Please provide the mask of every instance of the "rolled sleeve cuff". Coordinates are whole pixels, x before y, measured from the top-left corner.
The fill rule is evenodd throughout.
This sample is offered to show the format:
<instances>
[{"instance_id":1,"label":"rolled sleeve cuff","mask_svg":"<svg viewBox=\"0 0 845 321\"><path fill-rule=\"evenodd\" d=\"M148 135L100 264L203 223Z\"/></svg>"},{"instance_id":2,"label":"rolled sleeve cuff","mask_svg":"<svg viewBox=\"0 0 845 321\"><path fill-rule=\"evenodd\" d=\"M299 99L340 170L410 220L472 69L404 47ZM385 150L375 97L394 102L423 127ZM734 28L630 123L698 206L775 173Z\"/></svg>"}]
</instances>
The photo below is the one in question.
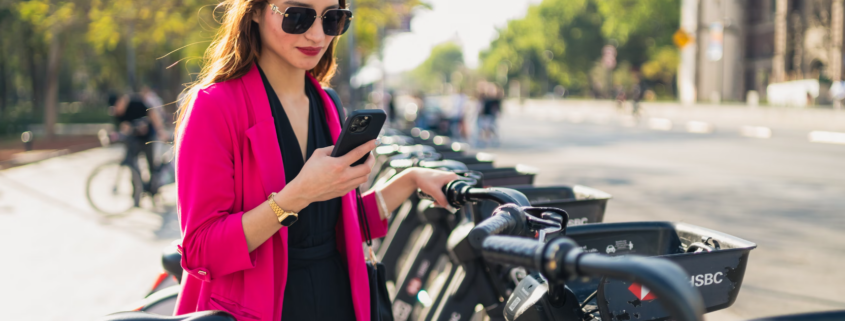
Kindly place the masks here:
<instances>
[{"instance_id":1,"label":"rolled sleeve cuff","mask_svg":"<svg viewBox=\"0 0 845 321\"><path fill-rule=\"evenodd\" d=\"M379 210L378 202L375 190L364 193L362 199L367 221L369 225L372 238L374 239L383 237L387 234L388 226L388 219L382 219L382 216Z\"/></svg>"},{"instance_id":2,"label":"rolled sleeve cuff","mask_svg":"<svg viewBox=\"0 0 845 321\"><path fill-rule=\"evenodd\" d=\"M208 282L212 280L235 272L253 268L255 264L255 256L249 252L244 233L242 222L243 211L225 217L212 228L208 229L204 237L205 241L200 252L186 251L201 258L189 258L182 246L178 246L179 250L182 255L181 263L184 270L189 274L203 281ZM202 263L195 266L189 264L190 259Z\"/></svg>"}]
</instances>

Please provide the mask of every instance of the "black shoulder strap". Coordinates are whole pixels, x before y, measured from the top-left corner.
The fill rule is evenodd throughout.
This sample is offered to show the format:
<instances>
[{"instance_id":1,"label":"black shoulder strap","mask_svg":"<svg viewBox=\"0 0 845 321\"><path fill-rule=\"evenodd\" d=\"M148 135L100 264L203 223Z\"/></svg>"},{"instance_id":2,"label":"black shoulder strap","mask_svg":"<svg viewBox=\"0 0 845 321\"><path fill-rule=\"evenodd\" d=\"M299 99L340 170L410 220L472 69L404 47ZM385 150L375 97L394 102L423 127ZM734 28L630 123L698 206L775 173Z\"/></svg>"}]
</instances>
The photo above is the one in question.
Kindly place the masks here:
<instances>
[{"instance_id":1,"label":"black shoulder strap","mask_svg":"<svg viewBox=\"0 0 845 321\"><path fill-rule=\"evenodd\" d=\"M341 101L337 92L331 88L323 88L325 92L329 95L333 102L338 112L338 114L341 125L343 125L344 122L346 117L344 108L343 107Z\"/></svg>"}]
</instances>

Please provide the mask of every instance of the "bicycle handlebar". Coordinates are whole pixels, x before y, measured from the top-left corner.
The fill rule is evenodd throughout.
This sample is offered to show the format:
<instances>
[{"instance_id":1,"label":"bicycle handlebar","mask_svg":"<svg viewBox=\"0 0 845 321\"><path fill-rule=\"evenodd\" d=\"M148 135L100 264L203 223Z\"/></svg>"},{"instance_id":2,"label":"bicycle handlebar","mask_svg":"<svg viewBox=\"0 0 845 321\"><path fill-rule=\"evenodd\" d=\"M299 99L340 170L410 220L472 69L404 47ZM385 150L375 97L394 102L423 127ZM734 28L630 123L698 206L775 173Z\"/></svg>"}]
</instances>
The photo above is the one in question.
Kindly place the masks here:
<instances>
[{"instance_id":1,"label":"bicycle handlebar","mask_svg":"<svg viewBox=\"0 0 845 321\"><path fill-rule=\"evenodd\" d=\"M527 229L526 218L524 212L514 205L510 204L506 204L497 208L493 215L478 224L472 229L468 235L469 242L476 249L481 248L482 243L488 236L500 234L515 235L524 235Z\"/></svg>"},{"instance_id":2,"label":"bicycle handlebar","mask_svg":"<svg viewBox=\"0 0 845 321\"><path fill-rule=\"evenodd\" d=\"M480 177L474 172L470 171L466 173L470 177L452 181L443 186L442 190L446 196L448 203L455 207L461 207L467 203L487 200L495 202L500 205L507 204L514 204L520 206L531 206L525 195L518 191L513 189L496 187L484 188L480 188L474 187ZM418 190L418 196L422 199L434 200L431 196L426 194Z\"/></svg>"},{"instance_id":3,"label":"bicycle handlebar","mask_svg":"<svg viewBox=\"0 0 845 321\"><path fill-rule=\"evenodd\" d=\"M564 236L544 244L531 239L503 236L490 236L483 241L482 254L487 261L499 264L508 264L525 266L539 271L550 280L559 281L585 276L608 277L637 282L647 287L659 298L662 305L675 319L685 321L702 321L705 308L700 293L689 285L687 273L675 263L660 258L628 256L615 257L594 253L585 253L574 241Z\"/></svg>"}]
</instances>

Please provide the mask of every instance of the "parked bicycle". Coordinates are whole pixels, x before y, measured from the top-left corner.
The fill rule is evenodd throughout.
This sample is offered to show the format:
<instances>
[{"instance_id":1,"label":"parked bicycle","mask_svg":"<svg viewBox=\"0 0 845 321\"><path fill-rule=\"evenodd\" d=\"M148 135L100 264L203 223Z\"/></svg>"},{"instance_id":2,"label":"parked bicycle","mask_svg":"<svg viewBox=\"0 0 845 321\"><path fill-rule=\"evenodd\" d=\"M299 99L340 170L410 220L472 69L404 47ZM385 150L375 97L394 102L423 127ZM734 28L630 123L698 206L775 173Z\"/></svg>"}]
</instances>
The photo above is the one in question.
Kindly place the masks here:
<instances>
[{"instance_id":1,"label":"parked bicycle","mask_svg":"<svg viewBox=\"0 0 845 321\"><path fill-rule=\"evenodd\" d=\"M102 129L98 134L102 145L106 147L113 144L122 145L125 150L121 159L111 160L96 167L86 180L86 196L89 203L94 209L101 213L112 216L126 213L133 208L140 207L145 196L149 196L152 201L153 207L156 207L157 195L160 187L175 182L175 169L172 163L173 156L169 151L160 157L161 162L157 166L153 160L155 156L148 150L143 152L147 161L140 161L145 142L137 138L136 132L148 126L142 118L131 123L130 127L118 132L108 132Z\"/></svg>"}]
</instances>

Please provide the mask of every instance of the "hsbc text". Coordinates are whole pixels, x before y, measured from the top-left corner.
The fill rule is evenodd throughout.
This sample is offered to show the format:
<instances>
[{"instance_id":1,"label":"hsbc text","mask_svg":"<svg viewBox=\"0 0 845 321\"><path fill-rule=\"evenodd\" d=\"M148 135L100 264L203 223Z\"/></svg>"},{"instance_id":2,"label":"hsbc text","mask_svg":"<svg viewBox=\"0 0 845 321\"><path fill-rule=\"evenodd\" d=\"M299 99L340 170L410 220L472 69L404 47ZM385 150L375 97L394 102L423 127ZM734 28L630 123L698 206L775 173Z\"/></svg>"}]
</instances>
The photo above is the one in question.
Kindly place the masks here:
<instances>
[{"instance_id":1,"label":"hsbc text","mask_svg":"<svg viewBox=\"0 0 845 321\"><path fill-rule=\"evenodd\" d=\"M692 286L696 287L707 286L713 284L720 284L723 280L723 272L718 272L716 273L710 273L694 275L691 276L691 280L690 282Z\"/></svg>"}]
</instances>

